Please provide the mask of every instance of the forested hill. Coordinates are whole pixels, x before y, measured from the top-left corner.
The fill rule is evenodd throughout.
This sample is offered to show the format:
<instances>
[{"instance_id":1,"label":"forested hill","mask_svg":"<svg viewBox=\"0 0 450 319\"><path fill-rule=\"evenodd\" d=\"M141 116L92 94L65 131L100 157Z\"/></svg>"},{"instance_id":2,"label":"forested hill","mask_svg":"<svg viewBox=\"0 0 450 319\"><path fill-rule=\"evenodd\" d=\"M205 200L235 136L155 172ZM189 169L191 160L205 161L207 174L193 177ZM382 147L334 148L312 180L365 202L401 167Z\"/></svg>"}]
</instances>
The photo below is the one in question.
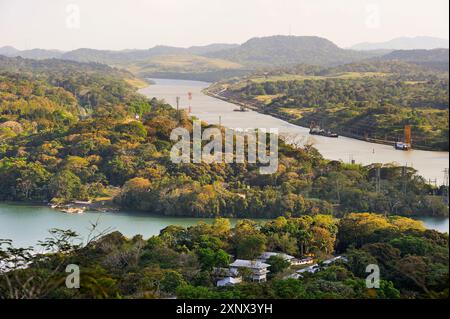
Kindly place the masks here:
<instances>
[{"instance_id":1,"label":"forested hill","mask_svg":"<svg viewBox=\"0 0 450 319\"><path fill-rule=\"evenodd\" d=\"M392 52L379 58L380 60L387 61L402 61L411 63L430 68L449 72L449 49L435 49L433 50L400 50Z\"/></svg>"},{"instance_id":2,"label":"forested hill","mask_svg":"<svg viewBox=\"0 0 450 319\"><path fill-rule=\"evenodd\" d=\"M145 50L125 50L117 51L82 48L67 52L63 52L55 50L44 50L38 49L23 51L10 47L0 48L0 55L38 59L58 58L64 60L83 62L97 62L127 68L138 74L143 72L152 73L187 73L192 74L217 72L227 70L222 76L228 76L231 70L238 74L242 72L242 68L248 69L304 63L315 65L335 65L353 62L381 55L379 52L361 52L342 49L327 39L311 36L271 36L273 37L253 38L241 45L233 44L212 44L204 46L196 46L185 48L166 46L158 46Z\"/></svg>"},{"instance_id":3,"label":"forested hill","mask_svg":"<svg viewBox=\"0 0 450 319\"><path fill-rule=\"evenodd\" d=\"M99 50L86 48L82 48L66 52L55 50L50 50L36 49L21 51L9 46L0 48L0 55L11 57L20 57L38 60L56 58L63 60L82 62L96 62L108 64L119 64L129 62L144 61L156 56L181 55L202 55L213 52L234 48L238 46L237 44L222 44L218 43L202 46L194 46L187 48L176 47L160 45L149 49L141 49L115 51L109 50Z\"/></svg>"},{"instance_id":4,"label":"forested hill","mask_svg":"<svg viewBox=\"0 0 450 319\"><path fill-rule=\"evenodd\" d=\"M191 130L193 121L184 114L178 114L172 107L154 99L150 101L136 93L134 87L115 75L115 70L96 71L88 64L75 64L58 61L43 61L39 72L25 75L20 71L0 71L0 200L66 203L76 200L109 200L124 208L165 215L208 217L220 216L265 218L325 214L338 216L348 212L372 212L396 215L448 215L448 209L439 195L444 189L432 189L411 167L405 171L401 167L374 165L365 167L324 160L314 148L295 149L280 142L279 170L271 176L259 175L259 166L250 164L173 164L170 159L172 129L181 126ZM377 191L375 175L379 167L383 183L382 189ZM88 72L75 72L73 65L91 70ZM56 63L61 63L60 67L52 67Z\"/></svg>"},{"instance_id":5,"label":"forested hill","mask_svg":"<svg viewBox=\"0 0 450 319\"><path fill-rule=\"evenodd\" d=\"M386 42L376 43L363 43L357 44L351 47L351 49L356 50L417 50L431 50L441 48L449 48L449 40L447 39L425 36L419 36L417 37L404 37L396 38Z\"/></svg>"},{"instance_id":6,"label":"forested hill","mask_svg":"<svg viewBox=\"0 0 450 319\"><path fill-rule=\"evenodd\" d=\"M261 112L285 119L295 124L307 127L314 123L345 136L383 143L394 143L402 138L405 125L413 125L414 148L448 151L448 135L449 89L448 70L436 70L422 63L375 59L328 68L302 65L291 68L282 68L265 72L257 72L251 76L218 83L209 88L210 92L220 94L223 98L255 108Z\"/></svg>"},{"instance_id":7,"label":"forested hill","mask_svg":"<svg viewBox=\"0 0 450 319\"><path fill-rule=\"evenodd\" d=\"M127 70L140 77L175 78L214 82L222 79L248 75L255 71L285 67L291 68L299 64L305 64L323 67L337 66L359 62L388 61L401 61L408 62L434 69L443 70L448 69L448 49L393 51L389 50L367 51L359 51L344 49L324 38L309 36L271 36L251 39L241 45L233 44L214 44L184 48L159 45L149 49L141 50L124 50L118 51L83 48L66 52L37 49L21 51L11 47L0 47L0 56L31 58L37 60L55 58L69 61L102 63Z\"/></svg>"},{"instance_id":8,"label":"forested hill","mask_svg":"<svg viewBox=\"0 0 450 319\"><path fill-rule=\"evenodd\" d=\"M419 222L405 218L391 218L370 214L351 214L340 220L322 215L293 218L282 218L262 223L241 219L233 229L229 220L218 219L212 224L201 223L192 227L168 226L159 235L147 239L140 235L128 239L118 232L111 233L97 240L92 240L85 246L74 246L80 241L75 232L53 230L50 237L39 244L55 254L32 254L31 249L13 249L0 240L0 254L12 271L0 274L0 294L3 298L64 299L140 299L144 298L215 299L423 299L448 298L449 272L448 261L448 235L424 229ZM243 283L227 287L216 287L218 281L228 275L226 268L236 258L254 260L268 250L281 253L265 261L270 267L265 284L252 282L250 273L240 270ZM68 289L65 284L67 264L75 264L83 268L80 289ZM379 289L367 288L367 265L379 265L381 276ZM285 260L284 253L301 258L313 256L312 263L317 262L316 266L296 266ZM15 262L19 258L30 263L30 267L23 269L14 268ZM314 267L314 271L299 270L304 267ZM22 278L29 278L25 290ZM332 258L335 253L343 258Z\"/></svg>"},{"instance_id":9,"label":"forested hill","mask_svg":"<svg viewBox=\"0 0 450 319\"><path fill-rule=\"evenodd\" d=\"M274 37L254 38L236 48L211 53L207 56L218 58L225 59L240 63L259 66L276 65L291 65L301 63L315 65L334 65L353 62L367 58L372 57L374 53L365 53L342 49L329 40L323 38L315 37L273 36Z\"/></svg>"},{"instance_id":10,"label":"forested hill","mask_svg":"<svg viewBox=\"0 0 450 319\"><path fill-rule=\"evenodd\" d=\"M47 59L43 60L35 59L28 59L20 57L8 57L0 55L0 71L5 72L28 74L35 77L39 75L40 76L48 77L60 75L67 75L72 72L76 74L84 74L109 76L118 79L128 78L132 79L135 76L129 72L102 64L93 62L85 63L81 63L74 61L70 61L55 59Z\"/></svg>"}]
</instances>

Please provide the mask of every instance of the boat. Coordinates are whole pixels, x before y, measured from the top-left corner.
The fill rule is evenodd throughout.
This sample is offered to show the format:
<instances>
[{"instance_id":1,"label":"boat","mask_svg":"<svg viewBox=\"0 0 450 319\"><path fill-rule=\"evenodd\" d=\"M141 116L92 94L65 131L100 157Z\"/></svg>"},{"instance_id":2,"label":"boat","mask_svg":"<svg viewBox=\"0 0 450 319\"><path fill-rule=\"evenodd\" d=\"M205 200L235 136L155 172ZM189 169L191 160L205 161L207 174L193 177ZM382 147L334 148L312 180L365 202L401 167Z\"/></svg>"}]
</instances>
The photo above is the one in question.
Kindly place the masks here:
<instances>
[{"instance_id":1,"label":"boat","mask_svg":"<svg viewBox=\"0 0 450 319\"><path fill-rule=\"evenodd\" d=\"M87 208L84 206L77 206L72 203L73 204L61 205L54 204L48 205L53 209L55 209L61 212L71 214L83 214L86 210Z\"/></svg>"},{"instance_id":2,"label":"boat","mask_svg":"<svg viewBox=\"0 0 450 319\"><path fill-rule=\"evenodd\" d=\"M405 151L407 151L411 149L411 145L407 143L401 142L396 142L395 145L395 149Z\"/></svg>"},{"instance_id":3,"label":"boat","mask_svg":"<svg viewBox=\"0 0 450 319\"><path fill-rule=\"evenodd\" d=\"M246 107L242 106L240 108L236 109L234 109L234 112L249 112L249 111Z\"/></svg>"},{"instance_id":4,"label":"boat","mask_svg":"<svg viewBox=\"0 0 450 319\"><path fill-rule=\"evenodd\" d=\"M334 133L330 131L328 131L326 136L332 138L339 138L339 135L336 133Z\"/></svg>"},{"instance_id":5,"label":"boat","mask_svg":"<svg viewBox=\"0 0 450 319\"><path fill-rule=\"evenodd\" d=\"M396 150L408 151L412 149L412 129L411 125L406 125L404 131L404 137L403 141L396 142L394 146Z\"/></svg>"},{"instance_id":6,"label":"boat","mask_svg":"<svg viewBox=\"0 0 450 319\"><path fill-rule=\"evenodd\" d=\"M82 208L63 208L65 209L60 209L61 211L62 212L70 214L82 214L86 211Z\"/></svg>"},{"instance_id":7,"label":"boat","mask_svg":"<svg viewBox=\"0 0 450 319\"><path fill-rule=\"evenodd\" d=\"M332 138L338 138L339 136L338 134L330 131L327 131L323 129L319 126L312 126L310 130L310 134L313 135L317 135Z\"/></svg>"}]
</instances>

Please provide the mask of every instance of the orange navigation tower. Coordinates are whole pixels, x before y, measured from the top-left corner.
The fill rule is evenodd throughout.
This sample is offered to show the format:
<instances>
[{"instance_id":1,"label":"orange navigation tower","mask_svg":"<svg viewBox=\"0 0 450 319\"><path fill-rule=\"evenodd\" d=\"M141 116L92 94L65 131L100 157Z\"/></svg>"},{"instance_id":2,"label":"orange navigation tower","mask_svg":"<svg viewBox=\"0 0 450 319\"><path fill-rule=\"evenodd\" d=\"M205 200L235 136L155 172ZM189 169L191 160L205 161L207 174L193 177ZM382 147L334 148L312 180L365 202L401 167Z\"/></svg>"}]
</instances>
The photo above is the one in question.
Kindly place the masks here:
<instances>
[{"instance_id":1,"label":"orange navigation tower","mask_svg":"<svg viewBox=\"0 0 450 319\"><path fill-rule=\"evenodd\" d=\"M412 130L411 125L406 125L404 131L404 142L407 146L410 149L412 146Z\"/></svg>"}]
</instances>

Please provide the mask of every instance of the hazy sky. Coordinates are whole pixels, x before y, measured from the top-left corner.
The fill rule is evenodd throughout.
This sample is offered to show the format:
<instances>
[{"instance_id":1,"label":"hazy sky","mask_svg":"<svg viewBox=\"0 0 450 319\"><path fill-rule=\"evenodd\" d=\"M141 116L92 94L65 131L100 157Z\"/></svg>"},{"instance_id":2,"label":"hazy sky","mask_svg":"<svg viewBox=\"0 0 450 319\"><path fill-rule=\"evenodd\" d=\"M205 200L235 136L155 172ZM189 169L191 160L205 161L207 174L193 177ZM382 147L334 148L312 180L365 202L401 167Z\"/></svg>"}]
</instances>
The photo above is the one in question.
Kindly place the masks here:
<instances>
[{"instance_id":1,"label":"hazy sky","mask_svg":"<svg viewBox=\"0 0 450 319\"><path fill-rule=\"evenodd\" d=\"M82 47L101 49L148 48L160 44L178 46L200 45L217 42L230 43L242 43L252 37L282 34L303 35L315 35L328 38L340 46L345 47L361 42L385 41L400 36L412 36L423 35L449 38L449 0L443 0L0 0L0 46L11 45L21 49L41 48L69 50Z\"/></svg>"}]
</instances>

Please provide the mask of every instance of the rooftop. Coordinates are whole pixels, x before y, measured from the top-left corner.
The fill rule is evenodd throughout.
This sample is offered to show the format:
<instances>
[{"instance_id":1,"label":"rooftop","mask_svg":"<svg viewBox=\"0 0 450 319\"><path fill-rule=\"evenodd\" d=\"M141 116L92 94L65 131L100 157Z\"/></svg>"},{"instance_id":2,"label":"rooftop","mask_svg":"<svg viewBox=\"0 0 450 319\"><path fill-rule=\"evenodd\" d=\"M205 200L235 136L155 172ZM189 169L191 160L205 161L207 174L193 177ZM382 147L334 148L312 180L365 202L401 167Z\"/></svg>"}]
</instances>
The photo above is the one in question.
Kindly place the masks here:
<instances>
[{"instance_id":1,"label":"rooftop","mask_svg":"<svg viewBox=\"0 0 450 319\"><path fill-rule=\"evenodd\" d=\"M285 260L291 260L296 258L293 256L288 255L284 253L269 252L265 252L258 258L261 260L267 260L271 258L272 257L279 257L284 259Z\"/></svg>"},{"instance_id":2,"label":"rooftop","mask_svg":"<svg viewBox=\"0 0 450 319\"><path fill-rule=\"evenodd\" d=\"M241 268L260 269L265 269L270 267L270 265L259 261L241 260L239 259L234 262L235 263L230 264L230 267Z\"/></svg>"},{"instance_id":3,"label":"rooftop","mask_svg":"<svg viewBox=\"0 0 450 319\"><path fill-rule=\"evenodd\" d=\"M217 284L217 286L221 287L222 286L227 286L234 285L238 284L242 282L242 278L227 277L223 279L218 281Z\"/></svg>"}]
</instances>

